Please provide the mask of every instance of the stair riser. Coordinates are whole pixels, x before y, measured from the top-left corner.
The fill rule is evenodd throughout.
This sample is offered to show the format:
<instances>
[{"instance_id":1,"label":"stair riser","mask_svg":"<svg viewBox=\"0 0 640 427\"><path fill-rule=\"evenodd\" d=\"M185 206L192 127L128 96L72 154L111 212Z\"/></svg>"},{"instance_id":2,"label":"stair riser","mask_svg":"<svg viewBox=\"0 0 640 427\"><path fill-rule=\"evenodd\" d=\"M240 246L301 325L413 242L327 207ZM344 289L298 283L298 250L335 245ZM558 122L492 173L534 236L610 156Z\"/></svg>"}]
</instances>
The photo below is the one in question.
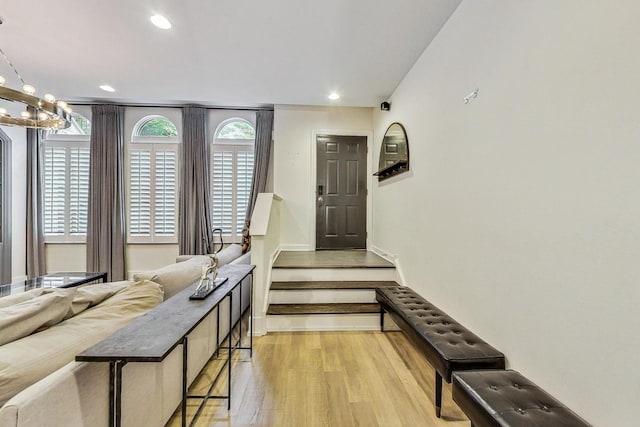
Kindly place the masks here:
<instances>
[{"instance_id":1,"label":"stair riser","mask_svg":"<svg viewBox=\"0 0 640 427\"><path fill-rule=\"evenodd\" d=\"M322 289L318 290L271 290L269 293L269 304L299 304L322 303L376 303L375 290L353 290L331 289Z\"/></svg>"},{"instance_id":2,"label":"stair riser","mask_svg":"<svg viewBox=\"0 0 640 427\"><path fill-rule=\"evenodd\" d=\"M316 315L271 315L267 316L267 332L323 331L334 331L365 330L380 331L380 314L344 314L340 315L320 314ZM388 315L385 315L385 331L395 330L399 330Z\"/></svg>"},{"instance_id":3,"label":"stair riser","mask_svg":"<svg viewBox=\"0 0 640 427\"><path fill-rule=\"evenodd\" d=\"M396 270L393 268L337 269L297 269L275 268L272 271L272 281L396 281Z\"/></svg>"}]
</instances>

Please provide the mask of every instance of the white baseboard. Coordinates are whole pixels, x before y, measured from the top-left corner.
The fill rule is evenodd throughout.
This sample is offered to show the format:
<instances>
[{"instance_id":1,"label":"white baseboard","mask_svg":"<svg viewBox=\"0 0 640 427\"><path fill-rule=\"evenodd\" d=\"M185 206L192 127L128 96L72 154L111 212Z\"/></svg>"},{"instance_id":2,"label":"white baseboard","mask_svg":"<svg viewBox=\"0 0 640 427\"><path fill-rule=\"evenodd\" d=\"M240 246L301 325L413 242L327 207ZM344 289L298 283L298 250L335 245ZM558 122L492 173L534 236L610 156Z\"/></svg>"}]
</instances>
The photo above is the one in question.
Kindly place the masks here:
<instances>
[{"instance_id":1,"label":"white baseboard","mask_svg":"<svg viewBox=\"0 0 640 427\"><path fill-rule=\"evenodd\" d=\"M392 254L388 253L380 248L374 245L371 245L368 249L368 250L385 259L390 262L395 264L396 256Z\"/></svg>"},{"instance_id":2,"label":"white baseboard","mask_svg":"<svg viewBox=\"0 0 640 427\"><path fill-rule=\"evenodd\" d=\"M253 332L253 336L263 336L267 334L266 320L264 316L254 316Z\"/></svg>"},{"instance_id":3,"label":"white baseboard","mask_svg":"<svg viewBox=\"0 0 640 427\"><path fill-rule=\"evenodd\" d=\"M283 251L315 251L315 249L310 246L306 244L281 244L280 246L280 250Z\"/></svg>"}]
</instances>

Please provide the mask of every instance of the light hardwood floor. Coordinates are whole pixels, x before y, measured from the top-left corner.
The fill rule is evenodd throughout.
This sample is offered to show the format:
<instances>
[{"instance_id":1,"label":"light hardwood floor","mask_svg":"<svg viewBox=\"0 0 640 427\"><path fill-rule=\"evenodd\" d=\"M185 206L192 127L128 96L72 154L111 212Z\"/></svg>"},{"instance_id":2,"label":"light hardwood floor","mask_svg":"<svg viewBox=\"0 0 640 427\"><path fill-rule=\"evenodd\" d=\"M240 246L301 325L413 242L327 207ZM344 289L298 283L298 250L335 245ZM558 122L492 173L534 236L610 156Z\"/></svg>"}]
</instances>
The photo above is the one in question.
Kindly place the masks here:
<instances>
[{"instance_id":1,"label":"light hardwood floor","mask_svg":"<svg viewBox=\"0 0 640 427\"><path fill-rule=\"evenodd\" d=\"M196 426L281 426L285 427L330 426L430 426L469 427L469 421L451 399L449 384L444 383L442 419L436 419L433 404L434 372L424 358L414 349L401 332L306 332L301 333L271 333L263 337L255 337L253 359L249 358L248 351L236 351L233 357L231 410L227 411L227 400L209 400L198 420ZM221 362L213 359L191 389L191 393L204 393L211 377ZM198 400L190 400L187 411L189 422L193 416ZM180 414L179 409L167 425L180 426ZM215 390L224 394L226 383L222 378Z\"/></svg>"}]
</instances>

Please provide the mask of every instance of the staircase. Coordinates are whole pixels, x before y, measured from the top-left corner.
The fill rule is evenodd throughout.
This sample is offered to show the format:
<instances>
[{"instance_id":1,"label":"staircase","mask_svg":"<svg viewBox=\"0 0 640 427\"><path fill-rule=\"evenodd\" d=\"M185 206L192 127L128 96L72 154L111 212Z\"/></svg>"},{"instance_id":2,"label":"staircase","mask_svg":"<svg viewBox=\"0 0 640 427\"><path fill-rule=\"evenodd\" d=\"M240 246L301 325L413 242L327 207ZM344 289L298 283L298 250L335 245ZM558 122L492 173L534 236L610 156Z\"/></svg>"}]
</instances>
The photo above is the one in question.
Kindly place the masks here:
<instances>
[{"instance_id":1,"label":"staircase","mask_svg":"<svg viewBox=\"0 0 640 427\"><path fill-rule=\"evenodd\" d=\"M368 251L317 251L315 252L282 252L275 261L272 272L272 281L269 293L269 304L267 312L267 331L350 330L380 330L380 308L375 299L375 288L380 287L397 286L395 265Z\"/></svg>"}]
</instances>

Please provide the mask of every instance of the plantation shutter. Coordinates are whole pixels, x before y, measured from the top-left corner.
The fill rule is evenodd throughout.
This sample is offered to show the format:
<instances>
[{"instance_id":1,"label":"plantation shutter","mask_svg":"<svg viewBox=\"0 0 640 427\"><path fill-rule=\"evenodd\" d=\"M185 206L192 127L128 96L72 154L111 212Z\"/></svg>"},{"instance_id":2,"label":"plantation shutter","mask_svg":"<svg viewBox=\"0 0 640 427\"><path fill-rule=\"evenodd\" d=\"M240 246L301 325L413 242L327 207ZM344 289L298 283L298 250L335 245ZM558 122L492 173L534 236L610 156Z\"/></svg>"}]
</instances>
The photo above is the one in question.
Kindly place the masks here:
<instances>
[{"instance_id":1,"label":"plantation shutter","mask_svg":"<svg viewBox=\"0 0 640 427\"><path fill-rule=\"evenodd\" d=\"M231 235L233 223L233 171L233 152L215 147L212 151L212 181L211 185L212 191L212 204L213 202L212 216L213 228L221 228L224 235Z\"/></svg>"},{"instance_id":2,"label":"plantation shutter","mask_svg":"<svg viewBox=\"0 0 640 427\"><path fill-rule=\"evenodd\" d=\"M70 147L69 152L70 162L69 173L69 233L72 235L86 235L87 227L88 194L89 188L89 167L90 149L83 147Z\"/></svg>"},{"instance_id":3,"label":"plantation shutter","mask_svg":"<svg viewBox=\"0 0 640 427\"><path fill-rule=\"evenodd\" d=\"M65 215L66 161L66 151L65 147L54 147L45 147L43 151L44 161L44 210L43 214L44 224L44 234L49 235L65 235Z\"/></svg>"},{"instance_id":4,"label":"plantation shutter","mask_svg":"<svg viewBox=\"0 0 640 427\"><path fill-rule=\"evenodd\" d=\"M151 236L151 149L145 148L132 148L130 158L130 215L129 234L132 236Z\"/></svg>"},{"instance_id":5,"label":"plantation shutter","mask_svg":"<svg viewBox=\"0 0 640 427\"><path fill-rule=\"evenodd\" d=\"M236 235L241 236L244 228L244 222L246 215L246 211L251 193L254 156L253 152L249 151L237 151L236 174L236 215L235 219L236 223Z\"/></svg>"},{"instance_id":6,"label":"plantation shutter","mask_svg":"<svg viewBox=\"0 0 640 427\"><path fill-rule=\"evenodd\" d=\"M175 236L176 190L176 171L177 151L173 150L158 150L155 154L155 209L154 228L156 236Z\"/></svg>"}]
</instances>

